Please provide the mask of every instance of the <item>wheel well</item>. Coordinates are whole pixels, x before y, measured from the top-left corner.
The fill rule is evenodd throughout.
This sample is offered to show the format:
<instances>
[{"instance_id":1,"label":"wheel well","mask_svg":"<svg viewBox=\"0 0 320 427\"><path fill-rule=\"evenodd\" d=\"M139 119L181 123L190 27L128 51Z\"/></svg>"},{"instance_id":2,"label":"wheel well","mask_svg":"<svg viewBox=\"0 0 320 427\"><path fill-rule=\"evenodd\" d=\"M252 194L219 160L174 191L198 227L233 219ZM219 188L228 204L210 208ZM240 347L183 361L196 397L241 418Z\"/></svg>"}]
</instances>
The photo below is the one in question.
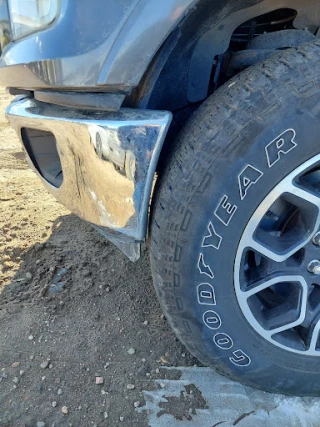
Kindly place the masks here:
<instances>
[{"instance_id":1,"label":"wheel well","mask_svg":"<svg viewBox=\"0 0 320 427\"><path fill-rule=\"evenodd\" d=\"M226 52L229 48L231 39L235 30L248 21L252 22L263 15L271 15L273 20L292 15L292 28L301 29L308 29L313 35L320 26L320 4L318 0L307 0L303 2L299 0L228 0L212 2L212 0L200 0L198 4L170 35L155 56L139 85L125 101L125 105L133 107L168 110L173 112L192 104L196 104L203 101L210 93L210 82L216 58ZM282 29L287 29L286 25L274 25L271 31L278 31Z\"/></svg>"},{"instance_id":2,"label":"wheel well","mask_svg":"<svg viewBox=\"0 0 320 427\"><path fill-rule=\"evenodd\" d=\"M126 100L124 105L129 107L168 110L173 113L173 120L159 160L158 170L162 169L173 141L182 127L199 105L220 86L248 66L265 58L275 50L298 45L309 40L307 36L313 37L317 34L320 26L320 2L316 0L254 0L227 0L212 2L212 0L200 0L197 6L180 24L171 34L158 51L139 85ZM269 41L269 54L261 39L259 48L247 50L248 43L264 33L281 33L281 41ZM235 40L238 31L243 40ZM292 36L294 29L298 32Z\"/></svg>"}]
</instances>

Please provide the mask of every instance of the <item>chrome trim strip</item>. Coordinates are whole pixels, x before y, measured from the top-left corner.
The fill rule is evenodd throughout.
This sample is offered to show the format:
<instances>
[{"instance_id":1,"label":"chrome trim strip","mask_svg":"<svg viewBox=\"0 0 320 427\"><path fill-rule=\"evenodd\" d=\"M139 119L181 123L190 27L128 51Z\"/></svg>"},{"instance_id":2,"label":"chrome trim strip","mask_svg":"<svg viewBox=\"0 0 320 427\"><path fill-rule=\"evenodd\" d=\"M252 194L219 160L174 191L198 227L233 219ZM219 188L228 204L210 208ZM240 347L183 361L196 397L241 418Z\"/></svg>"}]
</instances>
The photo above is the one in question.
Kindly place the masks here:
<instances>
[{"instance_id":1,"label":"chrome trim strip","mask_svg":"<svg viewBox=\"0 0 320 427\"><path fill-rule=\"evenodd\" d=\"M55 138L63 172L63 181L60 188L56 188L43 179L37 171L28 155L27 159L31 167L39 176L49 191L61 203L77 215L95 225L126 236L132 241L142 241L146 234L150 198L155 171L159 156L172 116L170 112L162 111L123 109L116 113L86 112L73 110L44 103L29 99L23 99L12 103L6 110L7 117L21 139L21 128L26 127L53 132Z\"/></svg>"}]
</instances>

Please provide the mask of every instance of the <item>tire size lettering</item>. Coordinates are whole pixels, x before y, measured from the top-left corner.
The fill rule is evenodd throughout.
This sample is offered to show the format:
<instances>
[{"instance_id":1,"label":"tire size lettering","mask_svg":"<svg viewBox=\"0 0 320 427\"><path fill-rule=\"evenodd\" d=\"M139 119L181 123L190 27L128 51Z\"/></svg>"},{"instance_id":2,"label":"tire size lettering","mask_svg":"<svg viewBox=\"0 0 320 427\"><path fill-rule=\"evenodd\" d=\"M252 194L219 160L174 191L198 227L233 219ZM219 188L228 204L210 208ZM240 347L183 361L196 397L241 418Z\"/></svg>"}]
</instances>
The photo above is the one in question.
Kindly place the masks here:
<instances>
[{"instance_id":1,"label":"tire size lettering","mask_svg":"<svg viewBox=\"0 0 320 427\"><path fill-rule=\"evenodd\" d=\"M204 305L216 305L216 301L214 287L207 283L202 283L198 286L197 291L198 303L203 306ZM222 327L222 321L220 315L216 311L208 310L203 313L202 320L205 326L211 330L220 331ZM217 332L213 337L213 343L220 349L225 351L233 350L234 346L234 342L230 336L224 332ZM249 366L251 363L251 359L242 349L237 349L231 352L233 353L229 358L230 362L237 366L242 367Z\"/></svg>"},{"instance_id":2,"label":"tire size lettering","mask_svg":"<svg viewBox=\"0 0 320 427\"><path fill-rule=\"evenodd\" d=\"M208 328L214 330L218 330L221 326L221 319L219 315L214 311L210 310L211 311L206 311L203 315L203 321Z\"/></svg>"},{"instance_id":3,"label":"tire size lettering","mask_svg":"<svg viewBox=\"0 0 320 427\"><path fill-rule=\"evenodd\" d=\"M272 141L265 146L265 153L267 165L269 169L271 168L280 161L282 157L286 155L298 146L296 139L296 131L291 128L283 132ZM238 174L238 184L240 199L242 202L246 197L250 188L258 182L263 177L264 173L252 164L247 164L243 170ZM232 204L227 194L224 194L214 211L214 215L223 225L228 226L236 213L238 207L236 204ZM209 233L210 234L203 239L203 247L212 246L219 249L223 238L217 233L211 221L208 227ZM215 243L207 244L206 239L210 239Z\"/></svg>"},{"instance_id":4,"label":"tire size lettering","mask_svg":"<svg viewBox=\"0 0 320 427\"><path fill-rule=\"evenodd\" d=\"M237 206L230 203L227 195L224 195L221 200L219 204L214 212L215 216L226 226L228 226L234 215L237 209Z\"/></svg>"},{"instance_id":5,"label":"tire size lettering","mask_svg":"<svg viewBox=\"0 0 320 427\"><path fill-rule=\"evenodd\" d=\"M213 340L217 347L218 347L223 350L228 350L232 348L233 346L233 342L232 338L228 335L224 333L219 333L214 336Z\"/></svg>"},{"instance_id":6,"label":"tire size lettering","mask_svg":"<svg viewBox=\"0 0 320 427\"><path fill-rule=\"evenodd\" d=\"M241 200L243 200L246 196L249 189L252 185L256 184L263 175L263 172L253 166L249 164L243 170L239 175L238 178L239 189L240 195Z\"/></svg>"},{"instance_id":7,"label":"tire size lettering","mask_svg":"<svg viewBox=\"0 0 320 427\"><path fill-rule=\"evenodd\" d=\"M208 226L208 233L210 233L203 238L202 247L212 247L218 250L219 249L221 244L222 238L218 233L216 233L215 229L211 221L210 222Z\"/></svg>"},{"instance_id":8,"label":"tire size lettering","mask_svg":"<svg viewBox=\"0 0 320 427\"><path fill-rule=\"evenodd\" d=\"M288 129L280 135L267 145L265 149L269 168L273 167L281 158L281 155L286 155L297 146L295 139L296 135L296 131L293 129Z\"/></svg>"},{"instance_id":9,"label":"tire size lettering","mask_svg":"<svg viewBox=\"0 0 320 427\"><path fill-rule=\"evenodd\" d=\"M227 351L233 350L228 361L239 367L245 367L251 365L251 358L241 349L234 349L234 342L231 336L221 330L223 323L218 311L208 310L202 314L202 320L205 326L211 330L219 331L213 337L213 342L220 350ZM293 129L287 129L276 138L265 146L265 152L267 165L269 169L279 162L283 156L287 155L291 151L298 145L296 141L296 131ZM245 168L238 174L238 183L240 199L242 202L246 197L250 188L256 184L265 174L253 165L247 164ZM230 201L229 197L226 193L219 202L214 212L216 219L226 227L228 227L239 207ZM216 294L213 286L208 283L202 283L197 286L197 300L199 305L204 306L217 306ZM219 250L223 240L223 236L218 233L214 224L210 221L207 228L208 232L203 238L201 247ZM207 275L210 279L214 280L214 274L209 264L205 260L204 255L201 251L199 255L197 267L201 275Z\"/></svg>"},{"instance_id":10,"label":"tire size lettering","mask_svg":"<svg viewBox=\"0 0 320 427\"><path fill-rule=\"evenodd\" d=\"M204 257L203 253L200 253L198 263L198 269L200 273L206 275L212 279L214 278L214 275L209 265L205 263Z\"/></svg>"},{"instance_id":11,"label":"tire size lettering","mask_svg":"<svg viewBox=\"0 0 320 427\"><path fill-rule=\"evenodd\" d=\"M237 350L233 352L233 357L230 357L229 359L234 365L241 366L246 366L250 365L251 361L250 357L245 354L242 350Z\"/></svg>"},{"instance_id":12,"label":"tire size lettering","mask_svg":"<svg viewBox=\"0 0 320 427\"><path fill-rule=\"evenodd\" d=\"M210 284L206 283L202 283L198 286L197 293L198 303L201 305L211 305L215 306L216 305L216 301L214 289Z\"/></svg>"}]
</instances>

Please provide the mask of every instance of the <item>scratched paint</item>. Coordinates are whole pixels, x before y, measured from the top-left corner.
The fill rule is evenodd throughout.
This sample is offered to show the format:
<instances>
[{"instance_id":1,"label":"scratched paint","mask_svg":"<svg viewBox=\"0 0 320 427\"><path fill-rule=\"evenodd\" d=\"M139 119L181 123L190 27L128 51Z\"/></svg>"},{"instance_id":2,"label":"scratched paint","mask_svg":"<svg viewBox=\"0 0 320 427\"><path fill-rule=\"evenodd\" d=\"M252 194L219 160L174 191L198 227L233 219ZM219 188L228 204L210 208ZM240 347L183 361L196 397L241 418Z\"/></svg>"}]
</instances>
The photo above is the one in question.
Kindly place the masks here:
<instances>
[{"instance_id":1,"label":"scratched paint","mask_svg":"<svg viewBox=\"0 0 320 427\"><path fill-rule=\"evenodd\" d=\"M194 368L163 368L166 374L176 373L179 379L158 379L154 381L155 391L143 391L146 404L136 410L141 413L147 411L149 427L212 427L216 426L227 427L235 426L240 427L289 427L320 427L320 398L308 398L288 397L280 395L274 395L243 386L217 374L210 369L193 367Z\"/></svg>"}]
</instances>

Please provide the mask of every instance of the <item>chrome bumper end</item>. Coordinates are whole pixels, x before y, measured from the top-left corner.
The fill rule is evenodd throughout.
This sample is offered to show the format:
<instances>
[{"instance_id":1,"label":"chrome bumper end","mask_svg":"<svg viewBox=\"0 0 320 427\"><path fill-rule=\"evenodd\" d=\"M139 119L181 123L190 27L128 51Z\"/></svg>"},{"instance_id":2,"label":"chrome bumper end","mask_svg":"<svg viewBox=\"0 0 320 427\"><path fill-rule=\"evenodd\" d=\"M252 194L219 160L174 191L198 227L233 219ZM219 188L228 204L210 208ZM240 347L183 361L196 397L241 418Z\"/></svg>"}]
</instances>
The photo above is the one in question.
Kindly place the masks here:
<instances>
[{"instance_id":1,"label":"chrome bumper end","mask_svg":"<svg viewBox=\"0 0 320 427\"><path fill-rule=\"evenodd\" d=\"M124 245L143 241L146 233L150 198L155 171L160 152L171 120L171 113L162 111L123 109L116 113L80 112L61 107L54 106L30 99L24 99L13 102L7 109L6 114L11 124L16 130L25 150L29 164L39 176L51 194L61 203L80 217L96 226L115 243L119 240L119 247L132 259L138 258L138 254L131 251L126 251ZM49 179L53 170L57 177ZM49 139L51 148L48 149Z\"/></svg>"}]
</instances>

